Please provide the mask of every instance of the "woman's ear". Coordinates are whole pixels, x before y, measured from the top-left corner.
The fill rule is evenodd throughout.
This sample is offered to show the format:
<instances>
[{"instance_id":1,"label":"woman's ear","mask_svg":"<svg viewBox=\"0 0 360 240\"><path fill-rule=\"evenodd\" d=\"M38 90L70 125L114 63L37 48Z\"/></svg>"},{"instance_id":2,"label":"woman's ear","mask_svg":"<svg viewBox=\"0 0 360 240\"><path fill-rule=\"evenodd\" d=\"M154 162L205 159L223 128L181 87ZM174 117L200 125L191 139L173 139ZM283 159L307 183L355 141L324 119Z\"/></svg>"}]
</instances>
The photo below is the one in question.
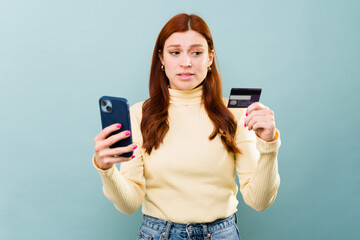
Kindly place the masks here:
<instances>
[{"instance_id":1,"label":"woman's ear","mask_svg":"<svg viewBox=\"0 0 360 240\"><path fill-rule=\"evenodd\" d=\"M214 58L215 52L216 51L212 50L211 51L209 54L209 60L208 64L209 62L208 66L211 66L213 62Z\"/></svg>"},{"instance_id":2,"label":"woman's ear","mask_svg":"<svg viewBox=\"0 0 360 240\"><path fill-rule=\"evenodd\" d=\"M164 65L163 62L163 55L161 50L158 51L158 56L162 65Z\"/></svg>"}]
</instances>

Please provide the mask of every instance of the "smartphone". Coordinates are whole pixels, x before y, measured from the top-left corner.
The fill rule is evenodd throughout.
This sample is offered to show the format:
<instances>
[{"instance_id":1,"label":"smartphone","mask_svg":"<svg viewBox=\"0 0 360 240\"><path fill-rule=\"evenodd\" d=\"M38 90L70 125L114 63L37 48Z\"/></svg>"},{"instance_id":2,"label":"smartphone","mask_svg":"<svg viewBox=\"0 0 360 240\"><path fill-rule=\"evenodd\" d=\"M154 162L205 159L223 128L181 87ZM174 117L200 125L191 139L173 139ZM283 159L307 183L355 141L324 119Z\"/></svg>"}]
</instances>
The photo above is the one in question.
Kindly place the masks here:
<instances>
[{"instance_id":1,"label":"smartphone","mask_svg":"<svg viewBox=\"0 0 360 240\"><path fill-rule=\"evenodd\" d=\"M127 99L123 98L113 97L108 96L104 96L99 99L99 103L101 119L103 129L108 126L117 123L121 123L121 128L118 130L111 133L108 137L123 131L130 130L131 132L131 125L130 118L129 105ZM132 140L132 134L129 137L119 141L110 146L110 148L124 147L129 145L133 143ZM133 151L119 155L115 155L115 157L130 157L133 155Z\"/></svg>"}]
</instances>

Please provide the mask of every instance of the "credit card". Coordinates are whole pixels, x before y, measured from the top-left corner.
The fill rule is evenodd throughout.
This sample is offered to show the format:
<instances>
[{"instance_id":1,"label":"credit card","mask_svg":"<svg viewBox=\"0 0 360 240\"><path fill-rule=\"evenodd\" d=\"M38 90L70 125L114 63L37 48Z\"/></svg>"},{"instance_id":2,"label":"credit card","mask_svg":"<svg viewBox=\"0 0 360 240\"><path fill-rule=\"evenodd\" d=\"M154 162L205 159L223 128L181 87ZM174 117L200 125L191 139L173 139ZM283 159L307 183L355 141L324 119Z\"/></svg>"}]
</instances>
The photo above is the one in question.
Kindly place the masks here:
<instances>
[{"instance_id":1,"label":"credit card","mask_svg":"<svg viewBox=\"0 0 360 240\"><path fill-rule=\"evenodd\" d=\"M259 102L261 92L262 88L232 88L231 91L227 108L246 108L250 105L255 102Z\"/></svg>"}]
</instances>

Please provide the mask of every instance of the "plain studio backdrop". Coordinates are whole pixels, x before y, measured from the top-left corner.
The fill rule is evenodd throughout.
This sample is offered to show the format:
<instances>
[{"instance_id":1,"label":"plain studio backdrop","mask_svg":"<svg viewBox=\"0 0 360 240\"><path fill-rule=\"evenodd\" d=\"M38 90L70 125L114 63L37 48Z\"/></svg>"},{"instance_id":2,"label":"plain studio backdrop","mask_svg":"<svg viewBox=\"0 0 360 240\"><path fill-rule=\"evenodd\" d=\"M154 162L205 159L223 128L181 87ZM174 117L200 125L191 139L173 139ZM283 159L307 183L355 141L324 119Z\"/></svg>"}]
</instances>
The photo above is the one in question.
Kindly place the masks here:
<instances>
[{"instance_id":1,"label":"plain studio backdrop","mask_svg":"<svg viewBox=\"0 0 360 240\"><path fill-rule=\"evenodd\" d=\"M8 240L21 239L51 240L76 239L136 239L142 219L141 207L135 214L129 216L117 211L103 194L100 176L92 165L93 139L101 130L98 98L104 95L126 97L131 105L148 98L148 81L151 58L156 38L163 25L174 15L182 12L198 14L207 22L212 32L223 82L223 95L228 98L231 87L259 87L263 89L260 101L275 111L276 124L281 133L282 145L278 155L281 183L276 201L265 211L259 213L245 205L239 192L238 223L242 238L246 240L354 239L359 236L360 192L359 115L360 39L360 1L313 0L191 1L154 1L36 0L30 1L0 0L0 149L0 239Z\"/></svg>"}]
</instances>

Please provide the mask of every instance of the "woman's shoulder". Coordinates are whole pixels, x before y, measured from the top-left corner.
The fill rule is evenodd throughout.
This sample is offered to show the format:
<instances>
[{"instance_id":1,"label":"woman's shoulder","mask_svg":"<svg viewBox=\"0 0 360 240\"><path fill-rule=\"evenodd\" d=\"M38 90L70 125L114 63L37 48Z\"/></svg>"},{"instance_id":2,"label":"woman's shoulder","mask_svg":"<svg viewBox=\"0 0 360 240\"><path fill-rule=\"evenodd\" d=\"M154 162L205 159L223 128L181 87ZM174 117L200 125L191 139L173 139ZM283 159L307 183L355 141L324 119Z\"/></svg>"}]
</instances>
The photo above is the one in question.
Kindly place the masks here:
<instances>
[{"instance_id":1,"label":"woman's shoulder","mask_svg":"<svg viewBox=\"0 0 360 240\"><path fill-rule=\"evenodd\" d=\"M132 105L129 110L130 110L130 115L132 127L132 128L134 131L136 126L139 127L141 122L142 116L142 106L144 102L144 101L140 102L139 102Z\"/></svg>"},{"instance_id":2,"label":"woman's shoulder","mask_svg":"<svg viewBox=\"0 0 360 240\"><path fill-rule=\"evenodd\" d=\"M146 101L140 101L142 102L138 102L134 104L130 107L130 113L131 115L141 117L142 113L142 109L143 103Z\"/></svg>"},{"instance_id":3,"label":"woman's shoulder","mask_svg":"<svg viewBox=\"0 0 360 240\"><path fill-rule=\"evenodd\" d=\"M140 101L142 102L138 102L132 105L131 104L130 110L132 111L136 111L140 110L141 112L142 106L145 101Z\"/></svg>"}]
</instances>

